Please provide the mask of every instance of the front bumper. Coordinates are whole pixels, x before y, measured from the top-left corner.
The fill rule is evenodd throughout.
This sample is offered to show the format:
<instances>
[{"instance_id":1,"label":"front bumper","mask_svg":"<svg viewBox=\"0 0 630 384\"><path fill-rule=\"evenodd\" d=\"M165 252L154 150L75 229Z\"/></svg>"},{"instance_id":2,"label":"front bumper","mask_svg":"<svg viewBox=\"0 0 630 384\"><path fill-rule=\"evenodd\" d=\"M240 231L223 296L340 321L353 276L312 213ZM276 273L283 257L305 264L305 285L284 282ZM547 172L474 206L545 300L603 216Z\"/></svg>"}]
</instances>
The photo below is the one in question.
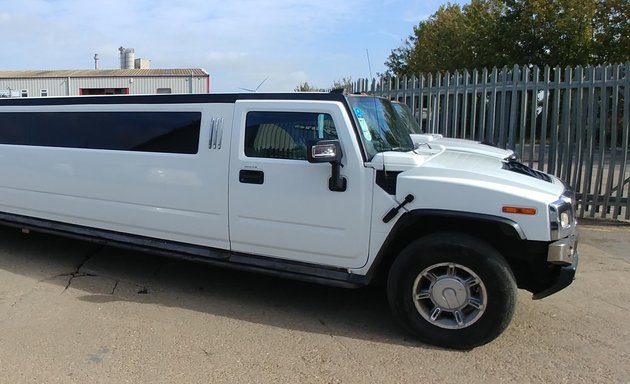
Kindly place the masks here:
<instances>
[{"instance_id":1,"label":"front bumper","mask_svg":"<svg viewBox=\"0 0 630 384\"><path fill-rule=\"evenodd\" d=\"M564 265L564 266L573 264L573 258L577 256L577 250L578 236L575 234L567 237L556 241L550 244L548 248L547 261L553 264Z\"/></svg>"},{"instance_id":2,"label":"front bumper","mask_svg":"<svg viewBox=\"0 0 630 384\"><path fill-rule=\"evenodd\" d=\"M558 276L554 284L550 286L542 291L533 294L532 299L536 300L544 298L553 294L565 288L571 284L574 280L577 268L578 262L579 257L576 249L574 247L572 254L572 261L570 265L566 265L561 268Z\"/></svg>"}]
</instances>

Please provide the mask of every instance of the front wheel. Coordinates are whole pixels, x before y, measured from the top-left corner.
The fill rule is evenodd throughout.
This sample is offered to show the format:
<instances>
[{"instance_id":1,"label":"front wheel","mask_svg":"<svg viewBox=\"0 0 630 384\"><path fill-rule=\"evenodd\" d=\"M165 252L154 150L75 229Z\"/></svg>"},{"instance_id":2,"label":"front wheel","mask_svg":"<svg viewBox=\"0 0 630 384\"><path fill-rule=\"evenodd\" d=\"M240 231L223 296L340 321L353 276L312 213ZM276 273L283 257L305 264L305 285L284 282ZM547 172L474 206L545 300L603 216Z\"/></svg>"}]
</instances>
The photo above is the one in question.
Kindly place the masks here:
<instances>
[{"instance_id":1,"label":"front wheel","mask_svg":"<svg viewBox=\"0 0 630 384\"><path fill-rule=\"evenodd\" d=\"M483 241L468 235L453 233L430 234L413 242L402 251L394 262L389 274L387 288L390 305L394 314L403 326L423 342L447 348L468 349L484 344L494 339L505 330L512 318L515 306L517 289L514 277L508 264L498 251Z\"/></svg>"}]
</instances>

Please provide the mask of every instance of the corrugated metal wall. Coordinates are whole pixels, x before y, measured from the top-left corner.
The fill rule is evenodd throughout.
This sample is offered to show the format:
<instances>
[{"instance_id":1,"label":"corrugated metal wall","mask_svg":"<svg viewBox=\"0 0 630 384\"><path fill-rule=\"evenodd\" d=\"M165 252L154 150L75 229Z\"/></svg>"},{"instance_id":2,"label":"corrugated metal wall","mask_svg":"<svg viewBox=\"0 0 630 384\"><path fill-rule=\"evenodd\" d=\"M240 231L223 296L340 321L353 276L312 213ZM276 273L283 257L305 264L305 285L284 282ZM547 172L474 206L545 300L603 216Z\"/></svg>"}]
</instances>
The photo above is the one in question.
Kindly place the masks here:
<instances>
[{"instance_id":1,"label":"corrugated metal wall","mask_svg":"<svg viewBox=\"0 0 630 384\"><path fill-rule=\"evenodd\" d=\"M174 77L158 76L149 77L77 77L55 78L32 78L0 79L0 91L17 90L28 90L28 97L37 97L42 96L42 90L47 90L47 96L79 96L81 88L129 88L129 94L156 94L158 88L170 88L172 93L208 93L208 78L196 76L180 76Z\"/></svg>"}]
</instances>

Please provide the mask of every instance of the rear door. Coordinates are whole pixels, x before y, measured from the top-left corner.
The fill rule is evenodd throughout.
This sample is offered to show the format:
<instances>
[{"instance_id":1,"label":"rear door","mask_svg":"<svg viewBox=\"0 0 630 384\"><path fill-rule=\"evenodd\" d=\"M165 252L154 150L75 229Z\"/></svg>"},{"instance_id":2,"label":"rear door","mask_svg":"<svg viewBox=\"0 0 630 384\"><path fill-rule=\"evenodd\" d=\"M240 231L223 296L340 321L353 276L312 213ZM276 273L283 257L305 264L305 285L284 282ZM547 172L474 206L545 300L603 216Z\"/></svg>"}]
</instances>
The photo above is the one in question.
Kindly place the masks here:
<instances>
[{"instance_id":1,"label":"rear door","mask_svg":"<svg viewBox=\"0 0 630 384\"><path fill-rule=\"evenodd\" d=\"M233 251L338 267L359 268L367 262L370 227L373 171L364 167L356 139L348 127L351 123L340 102L294 101L266 101L249 100L236 102L229 179L230 196L229 213L231 247ZM306 159L306 146L309 141L319 139L338 139L343 147L342 174L347 180L347 189L342 192L330 191L328 181L331 175L331 164L311 164Z\"/></svg>"}]
</instances>

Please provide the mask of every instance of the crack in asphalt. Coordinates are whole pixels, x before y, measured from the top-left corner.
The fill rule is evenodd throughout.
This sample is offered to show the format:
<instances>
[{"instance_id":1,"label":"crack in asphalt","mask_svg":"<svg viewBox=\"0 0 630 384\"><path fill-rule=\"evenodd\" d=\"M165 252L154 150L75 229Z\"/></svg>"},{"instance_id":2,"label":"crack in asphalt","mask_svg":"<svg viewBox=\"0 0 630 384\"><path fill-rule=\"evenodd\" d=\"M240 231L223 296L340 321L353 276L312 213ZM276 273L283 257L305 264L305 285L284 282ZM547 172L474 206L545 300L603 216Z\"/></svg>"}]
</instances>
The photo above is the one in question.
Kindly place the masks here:
<instances>
[{"instance_id":1,"label":"crack in asphalt","mask_svg":"<svg viewBox=\"0 0 630 384\"><path fill-rule=\"evenodd\" d=\"M121 280L116 279L116 280L111 292L110 291L110 295L114 295L115 292L117 288L120 281Z\"/></svg>"},{"instance_id":2,"label":"crack in asphalt","mask_svg":"<svg viewBox=\"0 0 630 384\"><path fill-rule=\"evenodd\" d=\"M74 272L70 274L59 275L62 276L69 276L69 279L62 293L66 291L70 286L75 278L82 277L93 277L97 276L95 274L85 273L78 273Z\"/></svg>"},{"instance_id":3,"label":"crack in asphalt","mask_svg":"<svg viewBox=\"0 0 630 384\"><path fill-rule=\"evenodd\" d=\"M67 283L64 289L61 293L63 294L70 286L75 278L80 277L93 277L97 275L93 274L80 272L81 268L92 258L102 250L105 246L98 246L95 250L91 252L78 264L73 272L64 274L57 275L60 277L64 276L69 278Z\"/></svg>"},{"instance_id":4,"label":"crack in asphalt","mask_svg":"<svg viewBox=\"0 0 630 384\"><path fill-rule=\"evenodd\" d=\"M52 280L62 277L67 277L68 279L61 294L68 290L72 284L75 278L86 277L98 277L114 281L114 285L108 295L115 295L118 288L121 283L127 284L136 287L136 293L140 295L147 294L154 291L150 286L136 283L136 282L124 280L111 276L105 276L93 273L83 272L81 270L86 263L100 252L106 246L99 246L84 257L78 264L72 272L59 274L39 280L38 283L46 282ZM162 271L162 263L160 263L153 272L149 278L149 279L153 279ZM11 305L12 308L21 301L22 297L18 297Z\"/></svg>"},{"instance_id":5,"label":"crack in asphalt","mask_svg":"<svg viewBox=\"0 0 630 384\"><path fill-rule=\"evenodd\" d=\"M10 308L14 308L24 300L28 296L34 292L39 287L42 282L45 282L55 278L62 277L70 277L62 293L66 291L71 284L73 279L77 277L96 276L93 274L80 272L80 270L87 261L94 256L101 250L103 249L103 246L100 246L84 258L75 269L72 273L61 274L57 275L50 278L46 278L38 280L37 283L26 292L20 295L11 303ZM0 323L1 322L7 319L0 319Z\"/></svg>"}]
</instances>

